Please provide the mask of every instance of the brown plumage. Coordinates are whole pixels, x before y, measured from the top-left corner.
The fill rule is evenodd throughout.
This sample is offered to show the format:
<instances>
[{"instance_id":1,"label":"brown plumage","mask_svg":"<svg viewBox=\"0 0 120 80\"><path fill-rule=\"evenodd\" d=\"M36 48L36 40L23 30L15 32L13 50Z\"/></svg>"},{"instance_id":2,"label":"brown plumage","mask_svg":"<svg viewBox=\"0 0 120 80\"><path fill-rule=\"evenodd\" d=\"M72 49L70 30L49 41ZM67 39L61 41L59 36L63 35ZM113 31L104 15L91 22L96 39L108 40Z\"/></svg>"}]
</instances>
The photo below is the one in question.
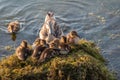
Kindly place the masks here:
<instances>
[{"instance_id":1,"label":"brown plumage","mask_svg":"<svg viewBox=\"0 0 120 80\"><path fill-rule=\"evenodd\" d=\"M32 47L34 50L36 46L37 47L39 44L40 46L40 40L42 39L36 38L32 45Z\"/></svg>"},{"instance_id":2,"label":"brown plumage","mask_svg":"<svg viewBox=\"0 0 120 80\"><path fill-rule=\"evenodd\" d=\"M32 54L32 57L38 59L39 59L39 57L44 50L45 49L47 48L46 44L47 45L45 40L40 39L36 39L36 43L35 41L36 46Z\"/></svg>"},{"instance_id":3,"label":"brown plumage","mask_svg":"<svg viewBox=\"0 0 120 80\"><path fill-rule=\"evenodd\" d=\"M35 38L37 39L33 42L32 47L34 50L38 45L39 47L39 45L48 47L48 45L45 40L39 38Z\"/></svg>"},{"instance_id":4,"label":"brown plumage","mask_svg":"<svg viewBox=\"0 0 120 80\"><path fill-rule=\"evenodd\" d=\"M67 45L67 40L66 36L62 36L60 39L59 48L61 51L60 50L61 54L67 54L71 51L71 47L70 47L68 43Z\"/></svg>"},{"instance_id":5,"label":"brown plumage","mask_svg":"<svg viewBox=\"0 0 120 80\"><path fill-rule=\"evenodd\" d=\"M75 31L70 31L72 32L68 33L67 38L67 43L74 44L78 44L79 42L80 37L79 36L77 32Z\"/></svg>"},{"instance_id":6,"label":"brown plumage","mask_svg":"<svg viewBox=\"0 0 120 80\"><path fill-rule=\"evenodd\" d=\"M53 43L54 44L53 47L58 48L60 40L58 39L60 38L53 38L55 39L48 44L51 44L51 47Z\"/></svg>"},{"instance_id":7,"label":"brown plumage","mask_svg":"<svg viewBox=\"0 0 120 80\"><path fill-rule=\"evenodd\" d=\"M67 43L67 37L65 36L61 36L60 41L60 43Z\"/></svg>"},{"instance_id":8,"label":"brown plumage","mask_svg":"<svg viewBox=\"0 0 120 80\"><path fill-rule=\"evenodd\" d=\"M30 49L28 48L28 44L26 40L23 40L20 45L20 46L17 47L16 52L15 52L18 58L18 59L22 60L26 60L27 58L30 54Z\"/></svg>"},{"instance_id":9,"label":"brown plumage","mask_svg":"<svg viewBox=\"0 0 120 80\"><path fill-rule=\"evenodd\" d=\"M41 39L47 40L45 41L48 43L54 39L55 38L59 38L62 34L63 36L63 32L59 25L57 23L53 12L48 12L45 18L44 24L43 24L39 33L40 40Z\"/></svg>"},{"instance_id":10,"label":"brown plumage","mask_svg":"<svg viewBox=\"0 0 120 80\"><path fill-rule=\"evenodd\" d=\"M15 33L19 31L20 29L20 23L17 21L12 21L14 22L10 22L8 25L8 32L13 33Z\"/></svg>"},{"instance_id":11,"label":"brown plumage","mask_svg":"<svg viewBox=\"0 0 120 80\"><path fill-rule=\"evenodd\" d=\"M38 46L34 49L34 50L32 54L32 58L39 59L39 58L41 54L47 47L44 47L40 45Z\"/></svg>"},{"instance_id":12,"label":"brown plumage","mask_svg":"<svg viewBox=\"0 0 120 80\"><path fill-rule=\"evenodd\" d=\"M38 62L42 62L46 60L46 59L50 59L50 58L60 54L60 50L55 48L55 44L53 43L48 45L50 46L49 47L51 48L46 48L41 54Z\"/></svg>"}]
</instances>

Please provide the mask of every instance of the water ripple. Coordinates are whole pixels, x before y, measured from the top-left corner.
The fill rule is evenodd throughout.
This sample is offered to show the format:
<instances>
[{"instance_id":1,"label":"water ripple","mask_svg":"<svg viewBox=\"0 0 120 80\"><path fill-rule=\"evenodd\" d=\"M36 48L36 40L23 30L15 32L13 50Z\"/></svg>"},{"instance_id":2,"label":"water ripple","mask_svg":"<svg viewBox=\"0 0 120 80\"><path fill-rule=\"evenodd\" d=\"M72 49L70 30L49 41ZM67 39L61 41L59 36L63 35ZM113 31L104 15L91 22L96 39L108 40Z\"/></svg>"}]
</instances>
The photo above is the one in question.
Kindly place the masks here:
<instances>
[{"instance_id":1,"label":"water ripple","mask_svg":"<svg viewBox=\"0 0 120 80\"><path fill-rule=\"evenodd\" d=\"M119 28L120 22L120 1L118 0L109 0L111 1L103 0L58 0L60 1L53 0L49 1L51 0L0 0L0 46L10 45L14 44L13 43L7 33L7 26L9 22L16 20L20 21L21 28L18 34L18 39L17 37L18 44L22 41L20 40L26 39L30 41L31 43L35 40L34 39L38 34L40 28L44 21L45 16L47 12L47 11L51 11L55 12L55 15L58 22L62 28L65 33L67 33L72 30L75 30L84 38L95 41L104 51L106 50L108 51L113 48L116 48L120 42L119 43L120 37L118 36L120 33L120 26ZM117 35L114 37L113 37L116 33ZM116 64L112 64L115 66L116 66ZM105 53L102 54L105 55ZM112 38L111 37L112 34Z\"/></svg>"}]
</instances>

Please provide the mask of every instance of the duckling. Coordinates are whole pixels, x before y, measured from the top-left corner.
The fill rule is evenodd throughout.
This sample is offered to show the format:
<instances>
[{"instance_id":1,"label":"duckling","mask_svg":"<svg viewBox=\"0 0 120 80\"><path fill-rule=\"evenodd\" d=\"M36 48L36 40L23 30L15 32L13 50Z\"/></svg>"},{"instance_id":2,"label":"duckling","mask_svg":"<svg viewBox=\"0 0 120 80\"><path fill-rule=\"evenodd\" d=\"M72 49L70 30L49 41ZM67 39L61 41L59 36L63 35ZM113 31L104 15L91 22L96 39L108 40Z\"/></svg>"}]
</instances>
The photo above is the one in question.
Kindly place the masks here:
<instances>
[{"instance_id":1,"label":"duckling","mask_svg":"<svg viewBox=\"0 0 120 80\"><path fill-rule=\"evenodd\" d=\"M60 43L67 43L67 37L65 36L61 36L60 41Z\"/></svg>"},{"instance_id":2,"label":"duckling","mask_svg":"<svg viewBox=\"0 0 120 80\"><path fill-rule=\"evenodd\" d=\"M16 45L15 41L17 37L16 34L20 29L20 23L17 21L12 21L14 22L10 22L8 25L8 28L7 29L10 34L11 32L11 38L14 42L14 50L16 46Z\"/></svg>"},{"instance_id":3,"label":"duckling","mask_svg":"<svg viewBox=\"0 0 120 80\"><path fill-rule=\"evenodd\" d=\"M39 46L39 45L48 47L48 43L47 45L46 40L40 39L41 38L36 38L32 45L33 50L34 49L38 46Z\"/></svg>"},{"instance_id":4,"label":"duckling","mask_svg":"<svg viewBox=\"0 0 120 80\"><path fill-rule=\"evenodd\" d=\"M46 42L45 40L41 39L40 41L40 45L44 47L48 47L49 46Z\"/></svg>"},{"instance_id":5,"label":"duckling","mask_svg":"<svg viewBox=\"0 0 120 80\"><path fill-rule=\"evenodd\" d=\"M72 32L68 33L67 38L67 43L74 44L78 44L79 42L80 37L79 36L77 32L75 31L70 31Z\"/></svg>"},{"instance_id":6,"label":"duckling","mask_svg":"<svg viewBox=\"0 0 120 80\"><path fill-rule=\"evenodd\" d=\"M39 45L40 45L40 41L41 39L40 38L36 38L32 45L33 50L34 49Z\"/></svg>"},{"instance_id":7,"label":"duckling","mask_svg":"<svg viewBox=\"0 0 120 80\"><path fill-rule=\"evenodd\" d=\"M59 45L60 39L58 38L54 38L53 41L50 42L49 44L50 44L54 43L56 47L55 48L57 49Z\"/></svg>"},{"instance_id":8,"label":"duckling","mask_svg":"<svg viewBox=\"0 0 120 80\"><path fill-rule=\"evenodd\" d=\"M30 49L28 48L28 44L26 40L23 40L20 45L20 46L17 47L16 52L15 52L19 60L26 60L27 58L30 54Z\"/></svg>"},{"instance_id":9,"label":"duckling","mask_svg":"<svg viewBox=\"0 0 120 80\"><path fill-rule=\"evenodd\" d=\"M20 23L17 21L12 21L14 22L10 22L8 25L8 32L13 33L15 33L19 31L20 29Z\"/></svg>"},{"instance_id":10,"label":"duckling","mask_svg":"<svg viewBox=\"0 0 120 80\"><path fill-rule=\"evenodd\" d=\"M44 62L45 60L53 57L60 54L60 49L56 49L56 45L54 43L50 43L52 44L49 44L49 48L46 48L42 53L40 56L39 60L37 61L40 62Z\"/></svg>"},{"instance_id":11,"label":"duckling","mask_svg":"<svg viewBox=\"0 0 120 80\"><path fill-rule=\"evenodd\" d=\"M67 40L66 36L62 36L60 39L59 47L61 55L62 54L67 54L71 51L71 47L67 44Z\"/></svg>"},{"instance_id":12,"label":"duckling","mask_svg":"<svg viewBox=\"0 0 120 80\"><path fill-rule=\"evenodd\" d=\"M39 59L39 57L44 50L45 48L46 50L47 46L46 41L41 39L39 42L39 46L38 44L33 51L32 55L32 59L33 58Z\"/></svg>"}]
</instances>

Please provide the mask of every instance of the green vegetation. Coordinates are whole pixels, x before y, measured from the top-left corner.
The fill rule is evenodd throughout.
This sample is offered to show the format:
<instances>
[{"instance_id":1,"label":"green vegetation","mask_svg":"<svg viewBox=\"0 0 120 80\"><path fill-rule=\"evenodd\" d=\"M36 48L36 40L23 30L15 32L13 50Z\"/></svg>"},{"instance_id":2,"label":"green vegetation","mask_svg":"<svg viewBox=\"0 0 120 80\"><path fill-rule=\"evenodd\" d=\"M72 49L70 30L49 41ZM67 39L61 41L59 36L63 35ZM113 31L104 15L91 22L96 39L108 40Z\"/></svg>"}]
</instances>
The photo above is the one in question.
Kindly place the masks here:
<instances>
[{"instance_id":1,"label":"green vegetation","mask_svg":"<svg viewBox=\"0 0 120 80\"><path fill-rule=\"evenodd\" d=\"M106 63L105 62L104 58L100 55L99 48L92 42L91 42L81 39L79 44L77 45L71 45L72 49L71 53L67 55L63 55L57 56L42 63L38 63L37 60L33 59L30 57L25 61L20 61L15 54L12 55L7 58L2 59L0 62L0 80L116 80L113 73L110 72L107 68L104 63Z\"/></svg>"}]
</instances>

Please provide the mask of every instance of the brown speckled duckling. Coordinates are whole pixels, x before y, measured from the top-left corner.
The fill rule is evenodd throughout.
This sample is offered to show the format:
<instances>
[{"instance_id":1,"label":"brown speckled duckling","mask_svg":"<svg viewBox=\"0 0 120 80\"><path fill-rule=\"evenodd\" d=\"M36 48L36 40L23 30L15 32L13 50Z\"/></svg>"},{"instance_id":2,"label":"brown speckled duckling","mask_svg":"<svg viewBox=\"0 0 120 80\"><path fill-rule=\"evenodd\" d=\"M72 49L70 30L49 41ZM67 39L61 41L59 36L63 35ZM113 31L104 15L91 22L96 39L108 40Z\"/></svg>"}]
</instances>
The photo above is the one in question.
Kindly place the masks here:
<instances>
[{"instance_id":1,"label":"brown speckled duckling","mask_svg":"<svg viewBox=\"0 0 120 80\"><path fill-rule=\"evenodd\" d=\"M18 59L22 60L26 60L27 58L30 54L30 49L28 48L28 44L26 40L23 40L20 45L20 46L17 47L16 52L15 52L18 58Z\"/></svg>"},{"instance_id":2,"label":"brown speckled duckling","mask_svg":"<svg viewBox=\"0 0 120 80\"><path fill-rule=\"evenodd\" d=\"M40 39L39 43L35 48L33 51L32 56L32 58L40 59L39 58L41 54L44 50L45 49L47 48L47 45L45 40Z\"/></svg>"},{"instance_id":3,"label":"brown speckled duckling","mask_svg":"<svg viewBox=\"0 0 120 80\"><path fill-rule=\"evenodd\" d=\"M8 25L8 32L13 33L15 33L19 31L20 29L20 23L17 21L12 21L14 22L10 22Z\"/></svg>"},{"instance_id":4,"label":"brown speckled duckling","mask_svg":"<svg viewBox=\"0 0 120 80\"><path fill-rule=\"evenodd\" d=\"M38 61L39 62L43 62L47 59L51 59L50 58L60 54L60 49L56 49L56 44L52 43L50 45L49 43L49 48L46 48L42 53Z\"/></svg>"},{"instance_id":5,"label":"brown speckled duckling","mask_svg":"<svg viewBox=\"0 0 120 80\"><path fill-rule=\"evenodd\" d=\"M61 51L60 50L61 54L67 54L71 51L71 47L70 47L68 43L67 45L67 40L66 36L62 36L60 39L59 48Z\"/></svg>"},{"instance_id":6,"label":"brown speckled duckling","mask_svg":"<svg viewBox=\"0 0 120 80\"><path fill-rule=\"evenodd\" d=\"M67 38L67 43L74 44L78 44L79 42L80 37L79 36L77 32L75 31L70 31L72 32L68 33Z\"/></svg>"}]
</instances>

